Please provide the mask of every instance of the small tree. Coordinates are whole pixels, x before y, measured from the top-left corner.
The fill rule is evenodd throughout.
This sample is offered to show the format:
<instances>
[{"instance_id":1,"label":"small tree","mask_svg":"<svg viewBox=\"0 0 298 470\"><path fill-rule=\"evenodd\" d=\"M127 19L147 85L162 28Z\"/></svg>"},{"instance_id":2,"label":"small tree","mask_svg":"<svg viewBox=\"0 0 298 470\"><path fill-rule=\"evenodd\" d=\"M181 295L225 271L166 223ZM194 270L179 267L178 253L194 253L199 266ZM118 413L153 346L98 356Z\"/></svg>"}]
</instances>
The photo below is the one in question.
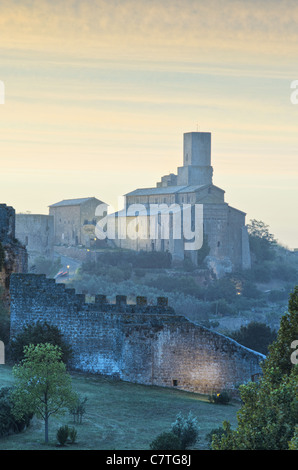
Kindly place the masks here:
<instances>
[{"instance_id":1,"label":"small tree","mask_svg":"<svg viewBox=\"0 0 298 470\"><path fill-rule=\"evenodd\" d=\"M194 445L197 441L199 433L199 427L196 419L190 411L187 417L183 417L181 413L177 415L176 420L172 425L171 431L178 437L181 443L181 449L184 450Z\"/></svg>"},{"instance_id":2,"label":"small tree","mask_svg":"<svg viewBox=\"0 0 298 470\"><path fill-rule=\"evenodd\" d=\"M48 443L48 429L50 416L55 415L63 414L68 406L75 401L76 397L71 388L71 379L69 375L66 371L66 367L61 359L62 353L60 348L48 343L43 344L31 345L24 347L24 356L23 362L13 368L13 374L16 379L16 386L12 396L14 406L13 413L16 417L21 418L29 411L44 419L45 429L45 442Z\"/></svg>"},{"instance_id":3,"label":"small tree","mask_svg":"<svg viewBox=\"0 0 298 470\"><path fill-rule=\"evenodd\" d=\"M83 416L86 412L86 408L85 405L87 401L87 397L82 398L78 395L76 400L69 409L69 411L73 416L74 423L81 424L82 424L82 420Z\"/></svg>"}]
</instances>

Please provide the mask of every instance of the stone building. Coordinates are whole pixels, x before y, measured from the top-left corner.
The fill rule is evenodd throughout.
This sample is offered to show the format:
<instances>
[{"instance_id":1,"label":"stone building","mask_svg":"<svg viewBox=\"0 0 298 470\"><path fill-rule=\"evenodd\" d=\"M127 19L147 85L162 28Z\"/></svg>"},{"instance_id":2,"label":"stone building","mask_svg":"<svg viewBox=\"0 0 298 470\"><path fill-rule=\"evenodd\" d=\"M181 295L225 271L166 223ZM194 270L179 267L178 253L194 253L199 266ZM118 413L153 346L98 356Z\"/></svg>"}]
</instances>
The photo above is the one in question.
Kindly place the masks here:
<instances>
[{"instance_id":1,"label":"stone building","mask_svg":"<svg viewBox=\"0 0 298 470\"><path fill-rule=\"evenodd\" d=\"M15 227L15 209L3 203L0 206L0 283L2 299L9 305L9 293L10 277L12 273L26 273L28 269L28 257L26 249L16 238Z\"/></svg>"},{"instance_id":2,"label":"stone building","mask_svg":"<svg viewBox=\"0 0 298 470\"><path fill-rule=\"evenodd\" d=\"M264 356L241 345L227 337L191 322L185 317L177 314L167 303L167 298L162 297L157 299L156 305L148 305L145 297L137 297L135 304L127 304L125 295L116 296L116 303L108 303L105 295L96 295L93 303L85 303L85 295L75 293L74 289L66 289L63 284L56 284L54 279L47 279L45 275L25 274L14 274L11 278L10 290L11 298L11 336L18 335L26 325L45 321L59 328L66 342L72 347L73 353L71 367L76 370L112 376L131 382L168 387L199 393L219 392L225 389L234 390L241 383L254 379L255 375L261 373L260 363L264 360Z\"/></svg>"},{"instance_id":3,"label":"stone building","mask_svg":"<svg viewBox=\"0 0 298 470\"><path fill-rule=\"evenodd\" d=\"M165 206L163 210L162 205L171 207L169 223L171 229L175 212L179 212L181 208L190 206L191 221L190 225L194 228L194 207L201 207L202 221L202 230L207 238L210 249L208 261L218 275L223 270L249 269L251 264L248 235L245 220L246 214L242 211L232 207L225 201L225 191L213 184L213 168L211 164L211 133L205 132L184 133L183 166L179 167L176 174L172 173L162 177L155 187L137 189L125 195L125 208L114 215L117 221L116 242L118 246L139 250L147 250L168 251L172 253L174 259L183 259L188 255L196 265L197 255L197 250L185 250L185 237L178 239L172 236L170 230L170 237L163 236L161 230L156 238L149 236L149 207L151 216L151 222L155 219L155 224L161 227L160 220L162 214L169 211ZM129 226L133 227L134 221L140 236L128 237L123 236ZM139 211L130 213L130 208L138 209L138 204L140 207Z\"/></svg>"},{"instance_id":4,"label":"stone building","mask_svg":"<svg viewBox=\"0 0 298 470\"><path fill-rule=\"evenodd\" d=\"M96 210L99 205L104 203L94 197L87 197L89 198L69 199L58 202L49 206L49 214L54 218L54 243L57 245L62 245L73 246L82 245L88 247L95 243L95 226L99 219L96 215Z\"/></svg>"},{"instance_id":5,"label":"stone building","mask_svg":"<svg viewBox=\"0 0 298 470\"><path fill-rule=\"evenodd\" d=\"M54 239L54 218L52 215L36 214L20 214L16 214L16 237L22 244L26 246L29 258L33 259L37 256L52 257L53 253Z\"/></svg>"}]
</instances>

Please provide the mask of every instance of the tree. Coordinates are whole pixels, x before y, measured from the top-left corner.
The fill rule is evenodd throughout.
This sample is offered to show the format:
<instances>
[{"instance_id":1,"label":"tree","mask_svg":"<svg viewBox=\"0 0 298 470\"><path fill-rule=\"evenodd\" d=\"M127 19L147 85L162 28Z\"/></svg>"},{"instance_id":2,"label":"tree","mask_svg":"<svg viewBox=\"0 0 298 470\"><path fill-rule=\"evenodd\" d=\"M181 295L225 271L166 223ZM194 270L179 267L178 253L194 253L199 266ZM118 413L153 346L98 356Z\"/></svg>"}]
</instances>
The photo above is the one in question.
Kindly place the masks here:
<instances>
[{"instance_id":1,"label":"tree","mask_svg":"<svg viewBox=\"0 0 298 470\"><path fill-rule=\"evenodd\" d=\"M252 219L250 224L247 225L249 236L250 246L251 250L254 255L257 262L261 262L266 260L270 260L274 259L275 255L273 248L277 243L274 237L274 235L269 232L269 226L264 223L264 222Z\"/></svg>"},{"instance_id":2,"label":"tree","mask_svg":"<svg viewBox=\"0 0 298 470\"><path fill-rule=\"evenodd\" d=\"M271 330L269 326L263 323L255 322L251 322L245 326L241 326L240 329L233 332L229 335L230 337L244 346L259 352L266 355L268 351L268 346L275 340L277 335L275 331Z\"/></svg>"},{"instance_id":3,"label":"tree","mask_svg":"<svg viewBox=\"0 0 298 470\"><path fill-rule=\"evenodd\" d=\"M69 375L66 371L66 367L61 359L62 353L60 348L49 343L25 346L24 351L24 360L13 368L13 374L16 379L16 386L12 394L12 400L14 405L13 410L15 417L20 418L29 412L33 413L44 420L45 428L45 442L48 443L48 428L50 416L55 415L63 414L66 408L70 406L75 401L76 397L71 387L71 379Z\"/></svg>"},{"instance_id":4,"label":"tree","mask_svg":"<svg viewBox=\"0 0 298 470\"><path fill-rule=\"evenodd\" d=\"M224 422L225 435L221 438L213 435L212 450L239 450L243 449L250 450L285 450L295 448L297 440L297 433L298 407L298 392L297 388L298 376L297 364L292 362L292 343L298 339L298 285L290 297L288 311L282 318L277 338L269 347L269 353L262 365L263 377L257 382L251 382L240 387L240 393L243 404L237 415L238 425L237 429L232 430L229 423Z\"/></svg>"},{"instance_id":5,"label":"tree","mask_svg":"<svg viewBox=\"0 0 298 470\"><path fill-rule=\"evenodd\" d=\"M204 232L203 237L203 242L202 246L197 252L197 263L199 267L202 266L205 259L209 254L210 250L210 247L208 243L208 237Z\"/></svg>"},{"instance_id":6,"label":"tree","mask_svg":"<svg viewBox=\"0 0 298 470\"><path fill-rule=\"evenodd\" d=\"M63 336L59 329L55 326L47 323L38 321L34 324L29 324L23 328L21 333L10 340L10 356L15 361L21 361L24 357L24 347L33 344L35 345L43 343L49 343L58 346L62 352L62 361L67 364L72 356L72 348L64 342Z\"/></svg>"}]
</instances>

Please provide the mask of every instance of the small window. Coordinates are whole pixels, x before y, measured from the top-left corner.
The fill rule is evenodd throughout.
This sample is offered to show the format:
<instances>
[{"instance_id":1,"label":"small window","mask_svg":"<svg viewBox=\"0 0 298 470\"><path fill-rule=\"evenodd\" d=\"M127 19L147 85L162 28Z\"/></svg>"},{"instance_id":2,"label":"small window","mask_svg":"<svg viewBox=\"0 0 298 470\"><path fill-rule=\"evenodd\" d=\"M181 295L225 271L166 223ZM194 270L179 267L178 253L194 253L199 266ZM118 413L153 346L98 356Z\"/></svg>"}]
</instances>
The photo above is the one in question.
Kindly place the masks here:
<instances>
[{"instance_id":1,"label":"small window","mask_svg":"<svg viewBox=\"0 0 298 470\"><path fill-rule=\"evenodd\" d=\"M218 247L220 247L220 241L218 241L217 246Z\"/></svg>"},{"instance_id":2,"label":"small window","mask_svg":"<svg viewBox=\"0 0 298 470\"><path fill-rule=\"evenodd\" d=\"M174 387L178 386L178 380L173 380L173 385Z\"/></svg>"}]
</instances>

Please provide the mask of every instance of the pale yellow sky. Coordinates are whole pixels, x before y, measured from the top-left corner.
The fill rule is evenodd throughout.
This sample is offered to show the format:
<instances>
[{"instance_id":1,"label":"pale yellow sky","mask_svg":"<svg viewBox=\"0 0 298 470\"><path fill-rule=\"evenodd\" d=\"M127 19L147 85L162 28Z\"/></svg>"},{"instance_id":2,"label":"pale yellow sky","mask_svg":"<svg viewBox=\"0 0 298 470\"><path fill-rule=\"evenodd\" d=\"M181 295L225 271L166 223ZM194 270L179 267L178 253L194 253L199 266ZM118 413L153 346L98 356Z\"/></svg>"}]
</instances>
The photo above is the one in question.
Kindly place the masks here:
<instances>
[{"instance_id":1,"label":"pale yellow sky","mask_svg":"<svg viewBox=\"0 0 298 470\"><path fill-rule=\"evenodd\" d=\"M0 79L5 83L5 104L0 106L0 201L14 206L17 212L47 213L48 205L66 198L93 196L115 206L119 196L138 187L152 187L165 173L174 172L182 163L183 132L199 130L212 132L212 161L214 169L214 183L226 190L226 201L247 213L247 219L256 218L266 222L280 242L292 248L298 247L298 164L298 106L290 102L290 83L298 78L298 5L296 1L213 0L208 2L196 0L100 0L30 1L0 0Z\"/></svg>"}]
</instances>

